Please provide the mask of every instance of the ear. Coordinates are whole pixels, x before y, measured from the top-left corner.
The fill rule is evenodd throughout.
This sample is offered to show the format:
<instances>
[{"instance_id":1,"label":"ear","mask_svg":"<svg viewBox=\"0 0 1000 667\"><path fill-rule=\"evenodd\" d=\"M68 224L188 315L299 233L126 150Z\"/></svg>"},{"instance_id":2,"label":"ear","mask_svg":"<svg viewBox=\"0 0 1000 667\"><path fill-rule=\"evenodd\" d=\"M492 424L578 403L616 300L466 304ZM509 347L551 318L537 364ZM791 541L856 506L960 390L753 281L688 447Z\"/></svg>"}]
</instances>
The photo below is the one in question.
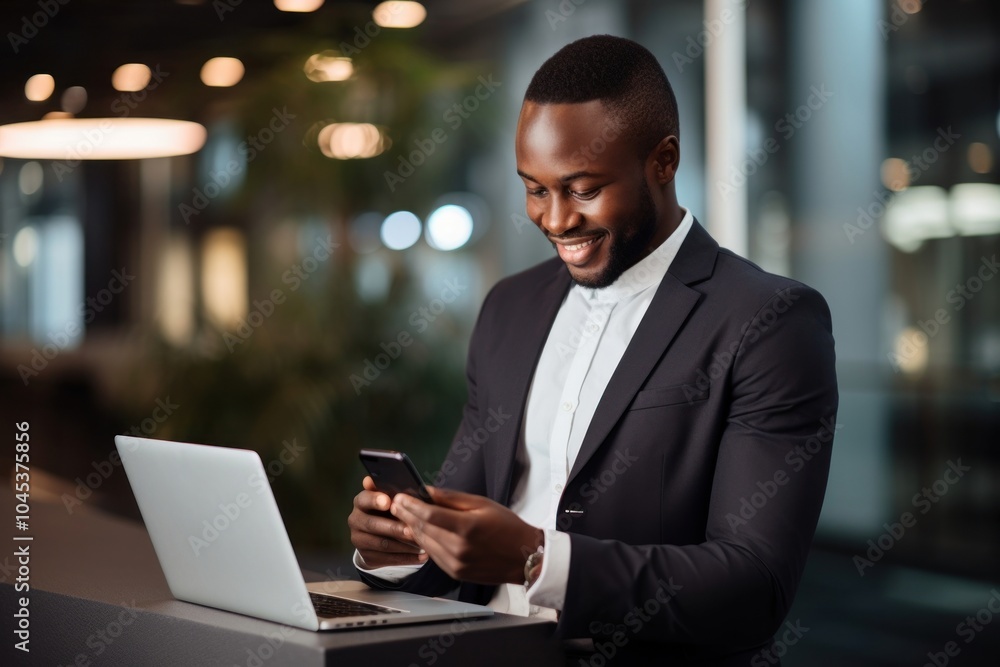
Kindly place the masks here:
<instances>
[{"instance_id":1,"label":"ear","mask_svg":"<svg viewBox=\"0 0 1000 667\"><path fill-rule=\"evenodd\" d=\"M671 135L664 138L654 147L649 156L649 164L652 169L652 176L659 185L669 185L674 179L679 166L680 154L679 141L676 136Z\"/></svg>"}]
</instances>

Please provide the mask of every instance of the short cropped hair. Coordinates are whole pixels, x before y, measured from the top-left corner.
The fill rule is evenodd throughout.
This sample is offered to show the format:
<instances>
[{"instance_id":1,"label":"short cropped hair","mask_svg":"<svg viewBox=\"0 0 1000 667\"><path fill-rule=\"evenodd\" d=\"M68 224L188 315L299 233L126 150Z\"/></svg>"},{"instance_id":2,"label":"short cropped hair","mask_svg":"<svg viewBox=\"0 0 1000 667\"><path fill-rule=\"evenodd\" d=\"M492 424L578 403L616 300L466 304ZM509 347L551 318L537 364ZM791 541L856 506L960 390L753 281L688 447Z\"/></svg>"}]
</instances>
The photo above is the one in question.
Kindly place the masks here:
<instances>
[{"instance_id":1,"label":"short cropped hair","mask_svg":"<svg viewBox=\"0 0 1000 667\"><path fill-rule=\"evenodd\" d=\"M637 142L642 158L666 136L680 136L676 98L664 70L650 51L632 40L609 35L595 35L569 43L541 65L533 77L526 91L525 100L541 104L580 103L601 100L621 127L621 131Z\"/></svg>"}]
</instances>

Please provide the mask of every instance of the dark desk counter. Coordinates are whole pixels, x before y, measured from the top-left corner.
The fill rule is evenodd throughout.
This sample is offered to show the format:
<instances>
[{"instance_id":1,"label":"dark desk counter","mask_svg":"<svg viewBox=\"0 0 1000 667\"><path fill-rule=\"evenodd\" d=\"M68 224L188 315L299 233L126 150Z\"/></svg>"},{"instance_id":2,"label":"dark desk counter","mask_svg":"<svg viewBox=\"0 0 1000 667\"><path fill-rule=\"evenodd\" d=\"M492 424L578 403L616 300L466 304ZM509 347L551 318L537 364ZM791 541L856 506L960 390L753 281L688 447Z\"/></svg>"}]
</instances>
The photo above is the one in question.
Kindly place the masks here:
<instances>
[{"instance_id":1,"label":"dark desk counter","mask_svg":"<svg viewBox=\"0 0 1000 667\"><path fill-rule=\"evenodd\" d=\"M563 665L562 651L550 638L554 623L501 614L488 619L321 633L315 633L173 599L143 525L77 507L71 516L62 505L32 501L29 542L12 542L12 530L5 531L7 545L0 553L0 597L3 601L4 629L0 663L7 665L221 665L247 667L354 665L418 667L461 665ZM30 544L30 654L14 649L17 599L24 595L13 588L19 573L15 549ZM4 503L5 515L13 522L13 508Z\"/></svg>"}]
</instances>

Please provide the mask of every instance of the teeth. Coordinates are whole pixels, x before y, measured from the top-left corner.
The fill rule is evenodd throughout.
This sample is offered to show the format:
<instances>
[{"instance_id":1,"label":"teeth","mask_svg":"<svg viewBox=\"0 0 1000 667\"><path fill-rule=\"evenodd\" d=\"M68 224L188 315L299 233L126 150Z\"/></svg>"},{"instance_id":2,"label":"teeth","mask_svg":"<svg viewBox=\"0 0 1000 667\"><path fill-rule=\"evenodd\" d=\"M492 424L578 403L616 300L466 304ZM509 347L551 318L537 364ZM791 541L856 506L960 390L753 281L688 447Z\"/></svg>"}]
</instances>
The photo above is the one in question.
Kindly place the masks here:
<instances>
[{"instance_id":1,"label":"teeth","mask_svg":"<svg viewBox=\"0 0 1000 667\"><path fill-rule=\"evenodd\" d=\"M584 248L596 242L597 238L596 237L586 242L581 244L572 245L568 245L564 246L567 250L574 251Z\"/></svg>"}]
</instances>

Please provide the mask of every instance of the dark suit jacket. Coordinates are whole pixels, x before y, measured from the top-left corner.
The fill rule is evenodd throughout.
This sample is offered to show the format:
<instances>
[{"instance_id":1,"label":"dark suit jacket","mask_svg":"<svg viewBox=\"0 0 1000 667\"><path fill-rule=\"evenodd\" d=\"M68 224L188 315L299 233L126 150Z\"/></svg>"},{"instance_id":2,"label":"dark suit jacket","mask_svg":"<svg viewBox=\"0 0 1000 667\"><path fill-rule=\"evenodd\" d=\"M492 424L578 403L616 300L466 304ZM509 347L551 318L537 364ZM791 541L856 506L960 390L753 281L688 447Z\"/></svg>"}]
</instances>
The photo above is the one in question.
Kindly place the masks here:
<instances>
[{"instance_id":1,"label":"dark suit jacket","mask_svg":"<svg viewBox=\"0 0 1000 667\"><path fill-rule=\"evenodd\" d=\"M783 624L802 574L825 492L838 402L830 312L821 294L800 283L770 274L723 248L695 221L610 381L590 425L560 501L557 528L571 534L571 559L565 604L556 629L560 637L590 637L620 658L614 664L637 664L650 657L658 664L773 664L753 659ZM458 432L442 469L443 485L509 504L518 438L533 373L551 326L572 280L561 259L555 258L499 282L486 297L472 336L467 364L468 398ZM431 562L399 586L404 590L439 596L459 585ZM459 599L486 604L495 588L462 582ZM372 586L392 587L362 574Z\"/></svg>"}]
</instances>

